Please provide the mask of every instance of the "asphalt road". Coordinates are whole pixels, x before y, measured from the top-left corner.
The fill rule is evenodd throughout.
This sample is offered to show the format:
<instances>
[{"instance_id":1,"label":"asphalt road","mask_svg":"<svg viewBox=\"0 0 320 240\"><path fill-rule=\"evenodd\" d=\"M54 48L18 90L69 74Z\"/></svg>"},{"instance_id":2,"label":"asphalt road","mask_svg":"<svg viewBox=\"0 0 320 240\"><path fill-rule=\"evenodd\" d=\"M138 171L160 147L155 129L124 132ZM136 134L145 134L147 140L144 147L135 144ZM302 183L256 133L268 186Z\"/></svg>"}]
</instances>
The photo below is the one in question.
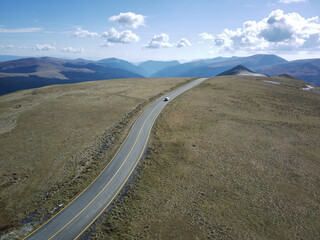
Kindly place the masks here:
<instances>
[{"instance_id":1,"label":"asphalt road","mask_svg":"<svg viewBox=\"0 0 320 240\"><path fill-rule=\"evenodd\" d=\"M61 211L38 229L25 238L29 240L61 239L66 240L79 238L85 231L103 212L110 204L120 191L134 170L146 149L153 124L161 110L174 98L205 80L207 78L199 78L184 86L160 98L150 105L135 123L126 139L111 162L101 173L83 192ZM164 101L164 97L169 97L170 101Z\"/></svg>"}]
</instances>

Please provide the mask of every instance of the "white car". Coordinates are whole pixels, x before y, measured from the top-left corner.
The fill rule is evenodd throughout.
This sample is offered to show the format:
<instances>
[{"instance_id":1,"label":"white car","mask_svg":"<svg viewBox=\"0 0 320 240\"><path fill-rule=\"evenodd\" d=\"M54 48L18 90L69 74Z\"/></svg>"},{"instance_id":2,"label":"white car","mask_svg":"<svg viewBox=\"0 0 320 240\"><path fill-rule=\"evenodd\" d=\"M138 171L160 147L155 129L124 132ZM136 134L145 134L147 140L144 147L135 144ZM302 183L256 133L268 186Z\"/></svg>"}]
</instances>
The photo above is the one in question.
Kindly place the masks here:
<instances>
[{"instance_id":1,"label":"white car","mask_svg":"<svg viewBox=\"0 0 320 240\"><path fill-rule=\"evenodd\" d=\"M170 98L169 97L165 97L164 100L165 101L169 101Z\"/></svg>"}]
</instances>

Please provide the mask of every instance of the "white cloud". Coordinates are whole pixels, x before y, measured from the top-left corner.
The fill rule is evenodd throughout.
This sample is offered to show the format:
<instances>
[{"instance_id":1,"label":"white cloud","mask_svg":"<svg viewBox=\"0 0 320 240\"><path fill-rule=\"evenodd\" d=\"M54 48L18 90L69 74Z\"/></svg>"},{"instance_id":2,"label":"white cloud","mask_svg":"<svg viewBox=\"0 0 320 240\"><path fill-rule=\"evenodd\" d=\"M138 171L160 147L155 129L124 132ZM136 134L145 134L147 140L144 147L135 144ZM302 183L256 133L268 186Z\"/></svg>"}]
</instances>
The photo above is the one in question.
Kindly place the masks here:
<instances>
[{"instance_id":1,"label":"white cloud","mask_svg":"<svg viewBox=\"0 0 320 240\"><path fill-rule=\"evenodd\" d=\"M82 29L81 27L77 27L75 32L73 32L73 36L81 37L85 37L89 36L90 37L99 36L99 34L95 32L90 32L87 30Z\"/></svg>"},{"instance_id":2,"label":"white cloud","mask_svg":"<svg viewBox=\"0 0 320 240\"><path fill-rule=\"evenodd\" d=\"M202 33L198 35L204 40L210 40L214 39L214 36L205 32Z\"/></svg>"},{"instance_id":3,"label":"white cloud","mask_svg":"<svg viewBox=\"0 0 320 240\"><path fill-rule=\"evenodd\" d=\"M123 26L136 28L140 26L144 26L145 24L145 19L146 17L142 15L133 13L132 12L128 12L126 13L121 13L117 16L113 16L109 18L109 21L116 23Z\"/></svg>"},{"instance_id":4,"label":"white cloud","mask_svg":"<svg viewBox=\"0 0 320 240\"><path fill-rule=\"evenodd\" d=\"M84 52L84 48L83 47L79 48L67 47L60 50L63 52L70 53L74 53L74 54L78 53L82 53Z\"/></svg>"},{"instance_id":5,"label":"white cloud","mask_svg":"<svg viewBox=\"0 0 320 240\"><path fill-rule=\"evenodd\" d=\"M7 45L0 45L0 49L11 49L15 47L11 44Z\"/></svg>"},{"instance_id":6,"label":"white cloud","mask_svg":"<svg viewBox=\"0 0 320 240\"><path fill-rule=\"evenodd\" d=\"M180 48L183 47L187 46L191 46L191 44L186 38L182 38L176 45L176 47Z\"/></svg>"},{"instance_id":7,"label":"white cloud","mask_svg":"<svg viewBox=\"0 0 320 240\"><path fill-rule=\"evenodd\" d=\"M191 46L191 44L186 38L182 38L180 41L175 44L169 43L169 37L167 34L163 33L162 33L158 35L154 35L154 36L151 41L150 41L141 48L146 49L153 49L166 48L175 47L179 48L187 46Z\"/></svg>"},{"instance_id":8,"label":"white cloud","mask_svg":"<svg viewBox=\"0 0 320 240\"><path fill-rule=\"evenodd\" d=\"M0 26L0 33L26 33L37 32L42 30L42 28L23 28L11 29L7 29Z\"/></svg>"},{"instance_id":9,"label":"white cloud","mask_svg":"<svg viewBox=\"0 0 320 240\"><path fill-rule=\"evenodd\" d=\"M169 36L167 34L163 33L159 34L161 35L155 35L152 39L152 40L148 42L148 43L143 46L143 49L153 49L166 48L173 47L173 44L169 43Z\"/></svg>"},{"instance_id":10,"label":"white cloud","mask_svg":"<svg viewBox=\"0 0 320 240\"><path fill-rule=\"evenodd\" d=\"M319 17L305 18L297 13L291 13L285 14L282 10L278 9L270 13L270 15L258 22L254 21L248 21L244 23L242 27L235 30L226 29L221 33L211 39L213 45L222 50L232 51L243 50L250 50L254 51L261 50L281 50L283 51L297 49L312 50L320 50L320 24L318 18ZM202 38L207 35L201 35Z\"/></svg>"},{"instance_id":11,"label":"white cloud","mask_svg":"<svg viewBox=\"0 0 320 240\"><path fill-rule=\"evenodd\" d=\"M36 44L35 47L31 48L34 50L40 51L44 51L55 50L55 46L54 45L46 44Z\"/></svg>"},{"instance_id":12,"label":"white cloud","mask_svg":"<svg viewBox=\"0 0 320 240\"><path fill-rule=\"evenodd\" d=\"M306 0L279 0L279 3L289 4L290 3L302 2L306 2Z\"/></svg>"},{"instance_id":13,"label":"white cloud","mask_svg":"<svg viewBox=\"0 0 320 240\"><path fill-rule=\"evenodd\" d=\"M126 44L130 43L137 42L140 40L139 36L138 36L131 31L132 30L127 30L120 32L113 28L112 28L107 32L103 33L102 35L105 39L105 43L101 46L109 46L113 43L121 43Z\"/></svg>"}]
</instances>

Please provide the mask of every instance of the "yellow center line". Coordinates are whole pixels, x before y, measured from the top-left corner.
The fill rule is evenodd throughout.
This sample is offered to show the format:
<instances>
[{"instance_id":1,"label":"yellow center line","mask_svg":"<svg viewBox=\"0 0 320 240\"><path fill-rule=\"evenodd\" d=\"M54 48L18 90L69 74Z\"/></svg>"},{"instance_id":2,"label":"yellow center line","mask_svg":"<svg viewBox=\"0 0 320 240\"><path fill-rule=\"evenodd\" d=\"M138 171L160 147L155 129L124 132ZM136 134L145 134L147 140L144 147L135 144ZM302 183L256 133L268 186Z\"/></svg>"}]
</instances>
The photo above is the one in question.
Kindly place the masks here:
<instances>
[{"instance_id":1,"label":"yellow center line","mask_svg":"<svg viewBox=\"0 0 320 240\"><path fill-rule=\"evenodd\" d=\"M69 225L72 222L84 211L96 200L107 187L118 173L124 164L127 160L137 141L145 124L155 109L159 106L161 102L159 102L156 106L150 113L144 122L134 143L130 150L125 159L117 171L109 181L100 192L96 195L94 199L90 201L90 203L84 208L72 219L63 227L47 240L51 240L53 238Z\"/></svg>"},{"instance_id":2,"label":"yellow center line","mask_svg":"<svg viewBox=\"0 0 320 240\"><path fill-rule=\"evenodd\" d=\"M147 138L142 151L141 152L137 162L135 164L128 175L123 183L114 196L92 221L74 238L74 240L78 239L96 220L106 209L118 194L123 187L126 182L127 182L128 178L129 178L136 167L144 152L145 152L146 146L148 142L151 132L151 131L153 127L154 123L153 121L152 125L149 130ZM157 119L157 118L161 111L160 110L155 119ZM157 107L159 105L158 103Z\"/></svg>"},{"instance_id":3,"label":"yellow center line","mask_svg":"<svg viewBox=\"0 0 320 240\"><path fill-rule=\"evenodd\" d=\"M42 228L44 226L47 224L54 218L64 210L76 200L94 183L113 161L124 144L130 135L132 130L136 124L138 120L142 115L143 115L144 111L140 116L134 123L126 138L124 140L111 160L110 161L100 173L82 192L69 203L57 213L35 230L29 234L25 237L22 239L24 240L26 239ZM151 102L147 107L146 109L148 109L152 104Z\"/></svg>"},{"instance_id":4,"label":"yellow center line","mask_svg":"<svg viewBox=\"0 0 320 240\"><path fill-rule=\"evenodd\" d=\"M148 142L151 132L151 131L153 127L154 123L153 121L152 125L149 130L148 136L147 138L143 149L142 152L141 152L137 162L136 162L134 166L131 170L129 174L121 186L113 197L107 204L93 220L74 238L74 240L78 239L96 220L106 209L118 194L123 187L125 183L126 183L128 179L131 175L134 170L139 162L139 161L141 158L143 153L145 152L146 146ZM156 119L157 119L161 111L161 109L155 118ZM174 96L174 93L173 96L170 96L174 98L175 97L179 95L178 93L176 96ZM156 106L157 107L159 104Z\"/></svg>"},{"instance_id":5,"label":"yellow center line","mask_svg":"<svg viewBox=\"0 0 320 240\"><path fill-rule=\"evenodd\" d=\"M81 193L68 204L57 213L35 230L25 237L22 239L24 240L26 239L42 228L44 226L47 224L59 214L63 211L76 200L96 181L107 168L113 161L116 156L130 135L132 131L132 130L138 121L141 116L142 116L144 112L140 115L140 116L135 122L131 128L131 129L127 136L123 142L118 149L116 153L111 160L100 173ZM174 93L169 97L173 98L177 96L174 95L179 95L180 90L179 92ZM122 186L121 187L117 193L108 204L105 208L106 208L118 193L121 190ZM90 223L84 231L81 232L83 232L93 223ZM149 134L147 139L149 139L149 135L150 135L151 130L150 128ZM152 104L152 103L146 108L147 110ZM81 233L76 237L78 238L82 233ZM105 209L98 215L99 216ZM151 112L148 117L148 119L151 114ZM128 177L132 174L130 173ZM156 108L160 103L155 107ZM160 112L159 112L157 116L158 116ZM185 87L189 85L184 86ZM97 218L96 216L95 220ZM141 153L142 154L144 151ZM136 162L136 164L135 167L137 164Z\"/></svg>"}]
</instances>

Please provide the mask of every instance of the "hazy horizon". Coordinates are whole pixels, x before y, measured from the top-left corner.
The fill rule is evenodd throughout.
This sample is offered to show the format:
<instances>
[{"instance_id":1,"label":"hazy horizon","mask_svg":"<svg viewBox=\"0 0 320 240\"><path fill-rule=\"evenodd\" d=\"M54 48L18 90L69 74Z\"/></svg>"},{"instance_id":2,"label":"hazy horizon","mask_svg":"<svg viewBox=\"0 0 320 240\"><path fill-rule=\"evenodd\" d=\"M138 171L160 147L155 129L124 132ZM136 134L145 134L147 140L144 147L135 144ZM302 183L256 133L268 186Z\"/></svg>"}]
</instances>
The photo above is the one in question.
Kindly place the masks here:
<instances>
[{"instance_id":1,"label":"hazy horizon","mask_svg":"<svg viewBox=\"0 0 320 240\"><path fill-rule=\"evenodd\" d=\"M27 56L7 55L0 55L1 56L15 56L23 58L40 58L49 57L62 59L69 60L82 59L92 61L97 61L110 58L114 58L122 60L127 61L135 65L139 65L141 63L148 61L164 61L162 62L171 61L177 61L182 64L185 63L196 61L212 59L222 57L222 58L241 57L249 57L257 54L250 54L252 55L242 56L227 56L229 57L222 56L218 56L206 58L200 58L187 60L181 59L159 59L161 60L155 59L147 59L139 61L133 61L126 59L114 57L112 56L104 58L88 58L76 56L72 57L64 56L44 55L31 56ZM293 59L287 59L278 55L276 55L288 61L300 60L309 59L320 59L320 57L299 58ZM258 54L263 54L264 53L260 53Z\"/></svg>"},{"instance_id":2,"label":"hazy horizon","mask_svg":"<svg viewBox=\"0 0 320 240\"><path fill-rule=\"evenodd\" d=\"M88 1L82 0L56 1L52 2L35 0L26 1L20 0L14 0L10 1L0 0L1 7L0 26L0 55L13 55L31 57L47 56L72 59L81 58L95 60L114 57L136 63L148 60L159 60L164 61L177 60L181 62L187 62L192 60L237 56L241 57L257 54L274 54L287 60L291 60L311 58L320 58L320 25L319 20L320 2L315 0L267 0L257 1L251 0L239 1L231 0L219 1L201 0L197 1L179 0L172 2L167 0L157 1L136 0L108 1L98 0Z\"/></svg>"}]
</instances>

